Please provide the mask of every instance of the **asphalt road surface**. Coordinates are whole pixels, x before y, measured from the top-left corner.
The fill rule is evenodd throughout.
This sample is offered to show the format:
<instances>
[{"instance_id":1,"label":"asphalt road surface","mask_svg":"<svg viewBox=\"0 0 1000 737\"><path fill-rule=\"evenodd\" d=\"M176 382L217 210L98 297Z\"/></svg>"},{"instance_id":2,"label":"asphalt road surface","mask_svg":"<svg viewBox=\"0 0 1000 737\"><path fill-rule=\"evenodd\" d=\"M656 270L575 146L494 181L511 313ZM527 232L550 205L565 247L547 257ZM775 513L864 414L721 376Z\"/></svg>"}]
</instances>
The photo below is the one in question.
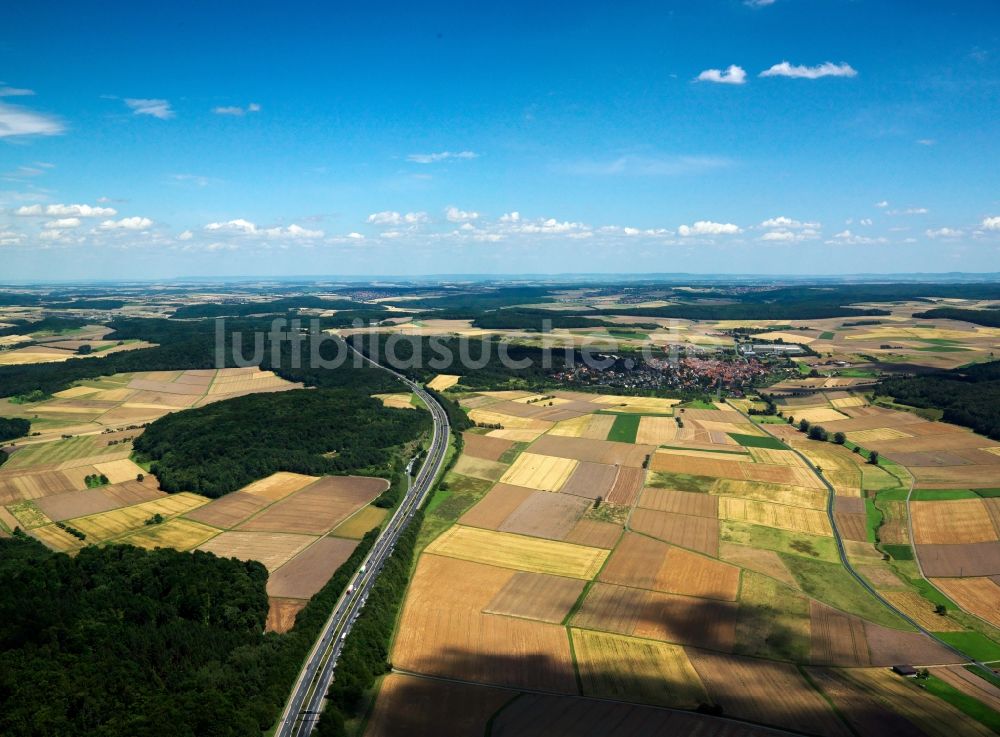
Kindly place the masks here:
<instances>
[{"instance_id":1,"label":"asphalt road surface","mask_svg":"<svg viewBox=\"0 0 1000 737\"><path fill-rule=\"evenodd\" d=\"M437 401L420 386L401 375L364 357L365 361L392 373L422 399L431 412L434 425L433 438L424 462L399 506L384 528L331 614L300 672L275 732L275 737L296 737L310 734L319 718L326 692L334 678L336 665L348 633L363 607L383 565L392 553L397 540L427 496L444 461L450 428L446 413Z\"/></svg>"}]
</instances>

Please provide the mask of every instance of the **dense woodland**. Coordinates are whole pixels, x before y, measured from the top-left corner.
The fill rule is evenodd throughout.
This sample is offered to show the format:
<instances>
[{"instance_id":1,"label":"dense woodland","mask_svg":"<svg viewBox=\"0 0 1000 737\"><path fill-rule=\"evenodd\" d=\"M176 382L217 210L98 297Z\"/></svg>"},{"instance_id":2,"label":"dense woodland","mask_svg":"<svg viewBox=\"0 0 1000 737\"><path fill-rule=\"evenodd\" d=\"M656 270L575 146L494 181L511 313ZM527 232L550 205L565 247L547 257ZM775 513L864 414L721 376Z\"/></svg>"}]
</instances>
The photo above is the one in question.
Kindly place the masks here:
<instances>
[{"instance_id":1,"label":"dense woodland","mask_svg":"<svg viewBox=\"0 0 1000 737\"><path fill-rule=\"evenodd\" d=\"M0 417L0 441L4 441L16 439L24 436L28 434L30 430L30 420L19 418L8 418Z\"/></svg>"},{"instance_id":2,"label":"dense woodland","mask_svg":"<svg viewBox=\"0 0 1000 737\"><path fill-rule=\"evenodd\" d=\"M1000 310L960 309L962 308L941 307L917 313L913 317L931 319L946 319L957 320L988 327L1000 327Z\"/></svg>"},{"instance_id":3,"label":"dense woodland","mask_svg":"<svg viewBox=\"0 0 1000 737\"><path fill-rule=\"evenodd\" d=\"M883 380L878 386L878 394L891 396L898 402L916 407L927 408L939 408L944 410L943 420L968 427L995 440L1000 440L1000 360L966 368L909 378L891 378Z\"/></svg>"},{"instance_id":4,"label":"dense woodland","mask_svg":"<svg viewBox=\"0 0 1000 737\"><path fill-rule=\"evenodd\" d=\"M164 416L150 425L134 443L135 451L152 462L151 469L166 492L190 491L216 498L279 470L316 475L358 472L374 474L390 472L394 450L431 427L428 412L383 407L380 401L357 389L306 389L246 396Z\"/></svg>"}]
</instances>

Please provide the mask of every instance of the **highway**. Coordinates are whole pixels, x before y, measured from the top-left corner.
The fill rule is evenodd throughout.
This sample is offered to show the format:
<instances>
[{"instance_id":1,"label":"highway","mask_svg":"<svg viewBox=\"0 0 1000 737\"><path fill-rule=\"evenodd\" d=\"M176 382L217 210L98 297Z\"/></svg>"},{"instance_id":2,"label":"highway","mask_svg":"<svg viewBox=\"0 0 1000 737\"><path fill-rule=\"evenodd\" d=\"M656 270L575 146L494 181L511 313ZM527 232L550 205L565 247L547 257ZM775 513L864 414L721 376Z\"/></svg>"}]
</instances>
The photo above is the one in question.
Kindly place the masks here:
<instances>
[{"instance_id":1,"label":"highway","mask_svg":"<svg viewBox=\"0 0 1000 737\"><path fill-rule=\"evenodd\" d=\"M434 425L433 437L424 462L400 504L382 531L331 614L303 665L274 733L275 737L298 737L310 734L319 718L325 696L334 677L336 665L348 633L363 608L381 568L392 553L396 542L429 493L445 458L450 428L446 413L437 401L420 386L401 375L369 359L351 346L352 350L373 366L386 370L404 383L423 400L431 413Z\"/></svg>"}]
</instances>

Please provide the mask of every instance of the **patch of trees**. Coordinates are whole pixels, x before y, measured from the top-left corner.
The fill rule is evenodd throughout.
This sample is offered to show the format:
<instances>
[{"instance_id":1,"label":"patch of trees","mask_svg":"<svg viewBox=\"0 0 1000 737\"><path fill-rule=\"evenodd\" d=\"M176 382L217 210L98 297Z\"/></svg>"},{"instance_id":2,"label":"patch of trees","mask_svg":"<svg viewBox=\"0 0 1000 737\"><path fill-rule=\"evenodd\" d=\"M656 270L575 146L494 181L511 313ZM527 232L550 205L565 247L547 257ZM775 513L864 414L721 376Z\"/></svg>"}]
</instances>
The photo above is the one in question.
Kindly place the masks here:
<instances>
[{"instance_id":1,"label":"patch of trees","mask_svg":"<svg viewBox=\"0 0 1000 737\"><path fill-rule=\"evenodd\" d=\"M524 304L554 302L553 287L516 286L514 287L480 287L461 293L447 293L438 297L430 296L407 300L400 305L410 309L433 311L433 317L439 319L471 319L490 311Z\"/></svg>"},{"instance_id":2,"label":"patch of trees","mask_svg":"<svg viewBox=\"0 0 1000 737\"><path fill-rule=\"evenodd\" d=\"M458 434L474 426L467 413L462 409L458 403L435 390L425 386L425 391L441 405L445 411L452 431Z\"/></svg>"},{"instance_id":3,"label":"patch of trees","mask_svg":"<svg viewBox=\"0 0 1000 737\"><path fill-rule=\"evenodd\" d=\"M216 498L280 470L306 474L387 473L396 449L430 427L429 413L383 407L381 402L356 388L297 390L240 397L165 416L152 423L134 443L135 451L153 462L149 470L159 478L161 488L169 492L190 491ZM349 369L342 369L347 376L354 373Z\"/></svg>"},{"instance_id":4,"label":"patch of trees","mask_svg":"<svg viewBox=\"0 0 1000 737\"><path fill-rule=\"evenodd\" d=\"M5 441L19 438L28 435L30 428L30 421L22 418L10 418L0 417L0 441Z\"/></svg>"},{"instance_id":5,"label":"patch of trees","mask_svg":"<svg viewBox=\"0 0 1000 737\"><path fill-rule=\"evenodd\" d=\"M83 309L106 310L114 310L122 308L125 304L125 300L115 299L81 299L76 301L46 303L45 306L51 309Z\"/></svg>"},{"instance_id":6,"label":"patch of trees","mask_svg":"<svg viewBox=\"0 0 1000 737\"><path fill-rule=\"evenodd\" d=\"M180 319L198 318L239 317L262 314L284 314L302 309L325 309L348 310L360 307L360 303L350 300L330 300L308 295L306 296L288 297L265 302L255 301L248 301L184 305L174 312L173 317ZM386 309L375 305L363 305L368 309L384 311Z\"/></svg>"},{"instance_id":7,"label":"patch of trees","mask_svg":"<svg viewBox=\"0 0 1000 737\"><path fill-rule=\"evenodd\" d=\"M647 324L625 325L600 319L600 317L589 317L584 314L566 314L565 312L541 309L509 308L496 311L487 312L476 317L473 321L474 326L486 329L505 329L544 332L550 329L586 328L643 329L657 329L657 324Z\"/></svg>"},{"instance_id":8,"label":"patch of trees","mask_svg":"<svg viewBox=\"0 0 1000 737\"><path fill-rule=\"evenodd\" d=\"M66 318L47 317L34 322L25 320L9 321L11 326L0 329L0 336L17 335L24 335L39 332L50 332L57 333L80 328L89 323L78 319Z\"/></svg>"},{"instance_id":9,"label":"patch of trees","mask_svg":"<svg viewBox=\"0 0 1000 737\"><path fill-rule=\"evenodd\" d=\"M1000 360L964 368L909 378L886 378L878 385L877 394L894 398L897 402L919 408L942 408L944 421L964 426L993 439L1000 440Z\"/></svg>"},{"instance_id":10,"label":"patch of trees","mask_svg":"<svg viewBox=\"0 0 1000 737\"><path fill-rule=\"evenodd\" d=\"M1000 327L1000 310L994 309L966 309L947 307L941 307L914 314L914 317L930 319L947 319L963 321L978 325L990 327Z\"/></svg>"},{"instance_id":11,"label":"patch of trees","mask_svg":"<svg viewBox=\"0 0 1000 737\"><path fill-rule=\"evenodd\" d=\"M388 672L391 666L388 660L390 643L397 615L406 591L414 556L417 537L423 517L423 510L416 513L408 526L398 539L393 553L386 562L372 589L367 603L348 636L338 662L336 676L327 694L328 702L317 726L318 737L341 737L346 734L343 727L345 719L357 716L364 705L364 693L374 685L375 678Z\"/></svg>"}]
</instances>

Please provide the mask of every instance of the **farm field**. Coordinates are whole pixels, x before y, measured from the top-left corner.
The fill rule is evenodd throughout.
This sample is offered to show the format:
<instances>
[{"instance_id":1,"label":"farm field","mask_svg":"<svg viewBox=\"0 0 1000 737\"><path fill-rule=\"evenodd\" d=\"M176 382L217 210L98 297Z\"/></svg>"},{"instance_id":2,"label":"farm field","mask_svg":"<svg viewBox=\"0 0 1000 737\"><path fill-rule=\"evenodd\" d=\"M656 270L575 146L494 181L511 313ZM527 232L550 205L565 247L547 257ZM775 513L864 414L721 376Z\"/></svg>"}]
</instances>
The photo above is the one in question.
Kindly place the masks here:
<instances>
[{"instance_id":1,"label":"farm field","mask_svg":"<svg viewBox=\"0 0 1000 737\"><path fill-rule=\"evenodd\" d=\"M684 425L699 435L678 438L673 417L626 411L625 400L556 392L560 405L537 407L531 394L480 392L470 398L454 393L476 422L487 416L507 428L531 431L515 440L489 427L472 432L450 478L477 482L476 493L451 494L429 514L430 529L403 607L391 657L397 668L458 688L479 682L487 694L498 688L535 688L577 697L581 714L589 708L587 696L692 709L703 703L720 704L727 715L797 732L848 737L859 725L888 724L918 735L920 719L891 698L866 697L869 711L843 711L839 701L848 687L838 669L886 667L899 661L940 668L961 662L961 657L917 631L856 582L839 561L832 525L846 540L848 554L885 599L930 630L963 637L975 621L989 633L995 573L933 580L943 593L935 594L911 560L884 559L869 536L871 509L893 509L891 522L906 531L905 465L889 459L875 468L848 447L812 441L788 425L773 425L773 438L731 408L685 408ZM990 499L973 494L923 500L914 520L918 552L956 546L955 537L971 534L977 547L997 543ZM814 400L811 415L824 425L862 424L858 432L892 425L898 412L869 407L863 397L843 393ZM532 733L509 706L488 716L495 734L515 724ZM966 612L935 614L935 595L966 603ZM834 523L827 515L828 492L810 460L836 488ZM479 463L510 463L498 478L485 478ZM391 692L376 699L375 714L396 698ZM553 422L550 410L579 413ZM816 672L816 679L803 677L800 666ZM954 514L939 511L957 502ZM899 427L917 424L904 417Z\"/></svg>"}]
</instances>

